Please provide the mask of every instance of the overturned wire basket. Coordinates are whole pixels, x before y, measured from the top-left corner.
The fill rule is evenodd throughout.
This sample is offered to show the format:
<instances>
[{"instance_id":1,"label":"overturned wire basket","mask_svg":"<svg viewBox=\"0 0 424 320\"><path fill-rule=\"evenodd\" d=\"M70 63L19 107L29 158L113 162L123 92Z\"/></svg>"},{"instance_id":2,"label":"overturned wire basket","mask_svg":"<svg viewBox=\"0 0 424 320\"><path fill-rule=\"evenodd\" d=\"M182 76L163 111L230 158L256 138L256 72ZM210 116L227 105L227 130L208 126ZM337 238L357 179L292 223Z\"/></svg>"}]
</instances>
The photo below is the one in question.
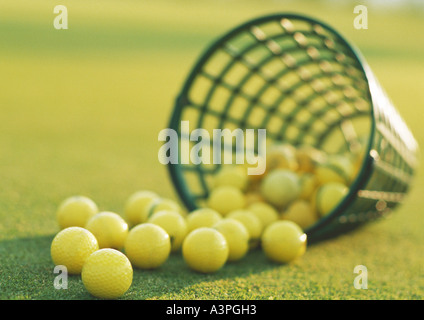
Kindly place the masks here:
<instances>
[{"instance_id":1,"label":"overturned wire basket","mask_svg":"<svg viewBox=\"0 0 424 320\"><path fill-rule=\"evenodd\" d=\"M390 212L403 200L409 188L417 163L418 146L412 134L383 90L359 51L350 44L336 31L326 24L302 15L290 14L275 14L248 21L227 33L211 45L196 63L177 98L170 122L168 127L181 134L181 121L188 121L191 131L197 128L203 128L212 135L212 130L217 128L266 129L267 140L285 142L295 145L309 145L330 153L342 148L349 152L355 152L362 146L365 151L361 167L346 196L333 211L306 230L309 243L347 232ZM220 164L179 163L168 165L172 180L181 199L189 211L204 206L211 189L211 177L219 170ZM179 135L181 143L187 136Z\"/></svg>"}]
</instances>

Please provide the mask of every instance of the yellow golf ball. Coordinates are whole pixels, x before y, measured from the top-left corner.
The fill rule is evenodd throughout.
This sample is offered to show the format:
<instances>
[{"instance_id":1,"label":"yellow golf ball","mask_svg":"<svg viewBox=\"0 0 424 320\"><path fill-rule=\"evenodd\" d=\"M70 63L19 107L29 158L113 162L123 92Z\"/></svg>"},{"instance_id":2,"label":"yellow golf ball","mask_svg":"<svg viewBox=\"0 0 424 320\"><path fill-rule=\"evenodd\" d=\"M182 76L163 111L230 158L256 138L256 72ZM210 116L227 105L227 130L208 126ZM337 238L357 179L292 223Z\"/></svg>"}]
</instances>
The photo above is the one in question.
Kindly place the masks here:
<instances>
[{"instance_id":1,"label":"yellow golf ball","mask_svg":"<svg viewBox=\"0 0 424 320\"><path fill-rule=\"evenodd\" d=\"M267 147L266 157L267 173L277 168L286 169L293 171L297 170L299 165L298 165L296 157L296 149L291 145L284 143L278 143L276 142Z\"/></svg>"},{"instance_id":2,"label":"yellow golf ball","mask_svg":"<svg viewBox=\"0 0 424 320\"><path fill-rule=\"evenodd\" d=\"M245 207L246 201L244 194L238 188L231 186L221 186L212 190L209 196L207 203L208 207L212 208L224 216L228 214L231 211Z\"/></svg>"},{"instance_id":3,"label":"yellow golf ball","mask_svg":"<svg viewBox=\"0 0 424 320\"><path fill-rule=\"evenodd\" d=\"M187 225L185 220L178 212L169 210L162 210L153 214L153 216L147 221L161 227L167 232L170 238L171 244L171 251L174 252L180 249L183 241L187 233Z\"/></svg>"},{"instance_id":4,"label":"yellow golf ball","mask_svg":"<svg viewBox=\"0 0 424 320\"><path fill-rule=\"evenodd\" d=\"M354 168L349 158L345 156L339 155L331 155L325 162L318 165L315 170L315 174L319 184L324 184L333 182L342 183L346 185L349 185L353 177Z\"/></svg>"},{"instance_id":5,"label":"yellow golf ball","mask_svg":"<svg viewBox=\"0 0 424 320\"><path fill-rule=\"evenodd\" d=\"M104 211L106 212L101 212L95 215L89 219L85 227L88 230L95 236L98 241L99 248L114 248L119 250L123 248L126 238L128 234L128 226L124 219L119 215L115 213Z\"/></svg>"},{"instance_id":6,"label":"yellow golf ball","mask_svg":"<svg viewBox=\"0 0 424 320\"><path fill-rule=\"evenodd\" d=\"M95 202L89 198L84 196L73 196L64 200L60 205L56 213L56 217L60 228L63 229L70 227L76 226L84 228L86 223L94 214L98 213L98 208Z\"/></svg>"},{"instance_id":7,"label":"yellow golf ball","mask_svg":"<svg viewBox=\"0 0 424 320\"><path fill-rule=\"evenodd\" d=\"M185 213L182 207L175 201L171 199L165 198L161 198L156 200L152 203L146 208L146 212L144 212L145 220L146 221L155 213L159 211L166 210L174 211L179 213L181 216L185 217Z\"/></svg>"},{"instance_id":8,"label":"yellow golf ball","mask_svg":"<svg viewBox=\"0 0 424 320\"><path fill-rule=\"evenodd\" d=\"M235 165L223 165L220 170L213 178L213 184L214 188L225 185L233 186L243 191L247 188L248 182L248 177L246 169L244 167Z\"/></svg>"},{"instance_id":9,"label":"yellow golf ball","mask_svg":"<svg viewBox=\"0 0 424 320\"><path fill-rule=\"evenodd\" d=\"M191 212L186 218L187 225L188 231L189 232L193 231L195 229L202 227L211 227L216 223L222 219L222 216L216 211L212 209L208 208L200 208Z\"/></svg>"},{"instance_id":10,"label":"yellow golf ball","mask_svg":"<svg viewBox=\"0 0 424 320\"><path fill-rule=\"evenodd\" d=\"M259 191L250 191L246 193L245 192L246 206L247 207L254 203L259 202L264 202L265 200Z\"/></svg>"},{"instance_id":11,"label":"yellow golf ball","mask_svg":"<svg viewBox=\"0 0 424 320\"><path fill-rule=\"evenodd\" d=\"M313 203L317 211L320 216L324 216L330 213L344 198L347 194L349 190L343 183L334 182L330 183L327 183L323 185L316 190L314 197Z\"/></svg>"},{"instance_id":12,"label":"yellow golf ball","mask_svg":"<svg viewBox=\"0 0 424 320\"><path fill-rule=\"evenodd\" d=\"M282 208L286 207L289 203L293 201L299 197L301 190L299 178L297 174L289 170L285 169L275 169L267 174L262 181L260 187L261 193L266 200L271 204L277 207Z\"/></svg>"},{"instance_id":13,"label":"yellow golf ball","mask_svg":"<svg viewBox=\"0 0 424 320\"><path fill-rule=\"evenodd\" d=\"M304 230L306 229L318 221L319 217L315 209L311 205L308 201L302 200L300 199L293 202L281 215L281 220L289 220L294 222L300 226Z\"/></svg>"},{"instance_id":14,"label":"yellow golf ball","mask_svg":"<svg viewBox=\"0 0 424 320\"><path fill-rule=\"evenodd\" d=\"M300 176L300 183L301 191L299 197L301 199L306 200L310 200L311 197L318 186L318 181L316 177L313 173L305 173L301 175Z\"/></svg>"},{"instance_id":15,"label":"yellow golf ball","mask_svg":"<svg viewBox=\"0 0 424 320\"><path fill-rule=\"evenodd\" d=\"M70 227L62 230L55 236L51 244L51 257L55 265L63 265L66 267L69 274L80 274L85 260L94 252L99 249L97 240L91 232L81 227Z\"/></svg>"},{"instance_id":16,"label":"yellow golf ball","mask_svg":"<svg viewBox=\"0 0 424 320\"><path fill-rule=\"evenodd\" d=\"M203 273L212 273L218 271L227 261L229 250L228 244L224 236L218 231L216 229L203 227L196 229L187 235L183 243L182 250L184 260L192 270Z\"/></svg>"},{"instance_id":17,"label":"yellow golf ball","mask_svg":"<svg viewBox=\"0 0 424 320\"><path fill-rule=\"evenodd\" d=\"M298 171L306 173L306 172L313 173L317 165L324 162L326 158L326 154L323 152L309 145L302 145L296 148L296 158L299 165Z\"/></svg>"},{"instance_id":18,"label":"yellow golf ball","mask_svg":"<svg viewBox=\"0 0 424 320\"><path fill-rule=\"evenodd\" d=\"M225 218L217 222L213 227L215 229L219 231L224 236L227 242L229 249L228 261L236 261L241 259L245 256L249 249L249 235L248 231L244 225L240 221L233 219L229 218Z\"/></svg>"},{"instance_id":19,"label":"yellow golf ball","mask_svg":"<svg viewBox=\"0 0 424 320\"><path fill-rule=\"evenodd\" d=\"M227 218L231 218L236 220L242 223L246 228L249 234L249 248L255 248L259 243L260 238L263 230L263 226L261 220L252 212L248 210L241 209L233 211L228 214Z\"/></svg>"},{"instance_id":20,"label":"yellow golf ball","mask_svg":"<svg viewBox=\"0 0 424 320\"><path fill-rule=\"evenodd\" d=\"M133 226L147 221L147 216L146 209L154 202L159 199L159 196L155 193L151 191L146 190L142 190L136 192L130 196L127 200L125 204L125 215L126 219L131 226Z\"/></svg>"},{"instance_id":21,"label":"yellow golf ball","mask_svg":"<svg viewBox=\"0 0 424 320\"><path fill-rule=\"evenodd\" d=\"M261 222L263 229L271 223L278 220L279 219L279 215L276 209L272 206L267 203L263 202L255 202L248 206L247 209L248 210L258 217Z\"/></svg>"},{"instance_id":22,"label":"yellow golf ball","mask_svg":"<svg viewBox=\"0 0 424 320\"><path fill-rule=\"evenodd\" d=\"M307 236L298 225L290 221L280 220L271 224L265 229L261 239L262 243L262 248L266 256L271 260L280 263L288 263L298 258L304 254L306 249Z\"/></svg>"},{"instance_id":23,"label":"yellow golf ball","mask_svg":"<svg viewBox=\"0 0 424 320\"><path fill-rule=\"evenodd\" d=\"M89 293L96 297L106 299L115 299L121 297L130 288L133 277L133 270L130 262L126 256L121 252L117 250L108 248L99 250L91 254L87 259L83 267L81 275L83 284Z\"/></svg>"},{"instance_id":24,"label":"yellow golf ball","mask_svg":"<svg viewBox=\"0 0 424 320\"><path fill-rule=\"evenodd\" d=\"M135 226L130 230L125 243L124 249L127 256L133 265L138 268L145 269L153 269L162 265L169 257L171 250L171 244L169 234L161 227L151 223L145 223Z\"/></svg>"}]
</instances>

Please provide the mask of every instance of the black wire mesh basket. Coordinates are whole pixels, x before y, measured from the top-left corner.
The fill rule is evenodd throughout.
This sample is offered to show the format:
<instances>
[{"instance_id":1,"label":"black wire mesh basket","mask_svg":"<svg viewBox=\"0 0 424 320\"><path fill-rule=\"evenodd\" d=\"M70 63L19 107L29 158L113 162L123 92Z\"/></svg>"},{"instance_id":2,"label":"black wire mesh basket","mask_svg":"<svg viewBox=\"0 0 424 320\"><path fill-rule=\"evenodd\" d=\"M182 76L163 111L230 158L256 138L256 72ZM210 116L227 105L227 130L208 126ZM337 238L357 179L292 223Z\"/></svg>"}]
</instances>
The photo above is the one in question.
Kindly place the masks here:
<instances>
[{"instance_id":1,"label":"black wire mesh basket","mask_svg":"<svg viewBox=\"0 0 424 320\"><path fill-rule=\"evenodd\" d=\"M347 232L367 222L388 214L403 200L410 186L417 164L418 144L380 85L359 51L330 26L311 18L295 14L274 14L249 21L228 32L211 45L196 63L177 98L170 122L168 127L181 133L181 121L189 121L191 130L202 128L211 133L214 128L266 129L267 140L285 142L294 146L307 145L330 153L341 148L348 152L355 152L361 147L365 150L360 169L350 185L348 194L330 213L305 230L309 243ZM172 180L181 199L189 211L204 206L211 189L211 179L220 168L220 164L207 164L180 163L168 165ZM179 134L179 144L188 137Z\"/></svg>"}]
</instances>

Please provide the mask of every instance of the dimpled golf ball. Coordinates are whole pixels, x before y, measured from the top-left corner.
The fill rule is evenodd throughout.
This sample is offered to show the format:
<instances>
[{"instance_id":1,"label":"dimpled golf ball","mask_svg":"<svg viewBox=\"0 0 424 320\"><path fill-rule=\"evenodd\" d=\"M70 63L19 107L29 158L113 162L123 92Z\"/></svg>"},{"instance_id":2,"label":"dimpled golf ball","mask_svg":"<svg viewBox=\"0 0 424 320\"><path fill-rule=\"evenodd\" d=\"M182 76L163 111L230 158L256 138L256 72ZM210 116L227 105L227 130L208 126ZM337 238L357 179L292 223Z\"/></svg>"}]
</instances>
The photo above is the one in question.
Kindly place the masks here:
<instances>
[{"instance_id":1,"label":"dimpled golf ball","mask_svg":"<svg viewBox=\"0 0 424 320\"><path fill-rule=\"evenodd\" d=\"M88 230L95 236L98 241L99 248L114 248L119 250L123 248L126 238L128 234L128 225L122 217L116 213L104 211L97 214L90 218L87 223L85 227Z\"/></svg>"},{"instance_id":2,"label":"dimpled golf ball","mask_svg":"<svg viewBox=\"0 0 424 320\"><path fill-rule=\"evenodd\" d=\"M249 249L249 235L248 231L244 225L240 221L233 219L229 218L225 218L217 222L213 227L215 229L219 231L224 236L227 241L229 249L228 261L237 261L241 259L245 256Z\"/></svg>"},{"instance_id":3,"label":"dimpled golf ball","mask_svg":"<svg viewBox=\"0 0 424 320\"><path fill-rule=\"evenodd\" d=\"M266 159L267 169L267 173L277 168L286 169L291 170L289 171L294 171L298 169L298 165L296 157L296 149L291 145L283 143L274 143L267 148Z\"/></svg>"},{"instance_id":4,"label":"dimpled golf ball","mask_svg":"<svg viewBox=\"0 0 424 320\"><path fill-rule=\"evenodd\" d=\"M80 274L85 261L92 253L99 249L97 240L91 232L81 227L70 227L62 230L54 237L51 246L51 256L55 265L63 265L66 267L69 274Z\"/></svg>"},{"instance_id":5,"label":"dimpled golf ball","mask_svg":"<svg viewBox=\"0 0 424 320\"><path fill-rule=\"evenodd\" d=\"M305 173L300 175L300 180L299 178L301 190L299 197L300 199L307 200L309 201L314 192L318 186L318 181L316 177L313 173Z\"/></svg>"},{"instance_id":6,"label":"dimpled golf ball","mask_svg":"<svg viewBox=\"0 0 424 320\"><path fill-rule=\"evenodd\" d=\"M263 230L263 226L261 220L252 212L248 210L242 209L232 211L228 214L227 218L231 218L236 220L242 223L246 228L248 232L249 236L249 248L255 248L259 243L260 238Z\"/></svg>"},{"instance_id":7,"label":"dimpled golf ball","mask_svg":"<svg viewBox=\"0 0 424 320\"><path fill-rule=\"evenodd\" d=\"M171 199L165 198L160 198L151 203L149 207L146 208L146 210L145 214L147 213L146 217L146 221L158 211L167 210L178 212L181 216L185 217L185 213L181 206L175 201Z\"/></svg>"},{"instance_id":8,"label":"dimpled golf ball","mask_svg":"<svg viewBox=\"0 0 424 320\"><path fill-rule=\"evenodd\" d=\"M153 216L147 221L161 227L167 232L170 237L171 243L171 252L175 252L179 250L185 237L187 233L187 225L185 220L178 212L169 210L162 210L153 214Z\"/></svg>"},{"instance_id":9,"label":"dimpled golf ball","mask_svg":"<svg viewBox=\"0 0 424 320\"><path fill-rule=\"evenodd\" d=\"M145 190L141 190L132 194L127 200L125 204L125 215L126 219L131 226L133 226L147 221L147 212L146 208L152 205L155 201L159 199L159 196L155 193L151 191Z\"/></svg>"},{"instance_id":10,"label":"dimpled golf ball","mask_svg":"<svg viewBox=\"0 0 424 320\"><path fill-rule=\"evenodd\" d=\"M338 155L330 155L327 160L319 165L315 170L315 174L320 185L333 182L342 183L348 186L353 178L354 172L354 168L349 158L345 156L336 154Z\"/></svg>"},{"instance_id":11,"label":"dimpled golf ball","mask_svg":"<svg viewBox=\"0 0 424 320\"><path fill-rule=\"evenodd\" d=\"M135 268L136 267L142 269L153 269L162 265L169 257L171 250L171 244L170 237L166 231L161 227L152 223L144 223L136 226L131 229L126 239L124 249L127 256Z\"/></svg>"},{"instance_id":12,"label":"dimpled golf ball","mask_svg":"<svg viewBox=\"0 0 424 320\"><path fill-rule=\"evenodd\" d=\"M265 202L265 200L261 194L257 191L250 191L245 193L246 205L246 207L248 207L252 204L258 202Z\"/></svg>"},{"instance_id":13,"label":"dimpled golf ball","mask_svg":"<svg viewBox=\"0 0 424 320\"><path fill-rule=\"evenodd\" d=\"M261 193L266 200L271 204L277 207L282 208L288 205L292 201L298 198L300 194L301 190L300 183L299 179L296 173L286 169L275 169L265 176L261 183L260 187Z\"/></svg>"},{"instance_id":14,"label":"dimpled golf ball","mask_svg":"<svg viewBox=\"0 0 424 320\"><path fill-rule=\"evenodd\" d=\"M188 229L188 233L198 228L203 227L211 227L216 223L222 219L222 216L216 211L212 209L208 208L200 208L191 212L186 218L187 225Z\"/></svg>"},{"instance_id":15,"label":"dimpled golf ball","mask_svg":"<svg viewBox=\"0 0 424 320\"><path fill-rule=\"evenodd\" d=\"M263 202L255 202L248 206L247 209L248 210L258 217L261 222L263 229L271 223L278 220L279 219L279 215L277 211L274 207L267 203Z\"/></svg>"},{"instance_id":16,"label":"dimpled golf ball","mask_svg":"<svg viewBox=\"0 0 424 320\"><path fill-rule=\"evenodd\" d=\"M313 173L317 165L324 162L326 158L326 154L323 152L309 145L301 145L296 148L296 158L299 165L298 171L300 172L307 173L305 172Z\"/></svg>"},{"instance_id":17,"label":"dimpled golf ball","mask_svg":"<svg viewBox=\"0 0 424 320\"><path fill-rule=\"evenodd\" d=\"M235 165L227 165L222 167L214 177L213 182L214 187L226 185L233 186L241 190L245 190L248 184L248 177L246 169L244 167Z\"/></svg>"},{"instance_id":18,"label":"dimpled golf ball","mask_svg":"<svg viewBox=\"0 0 424 320\"><path fill-rule=\"evenodd\" d=\"M84 228L86 223L94 214L98 213L98 208L95 202L89 198L84 196L73 196L66 199L60 204L56 214L57 221L61 230L70 227L76 226Z\"/></svg>"},{"instance_id":19,"label":"dimpled golf ball","mask_svg":"<svg viewBox=\"0 0 424 320\"><path fill-rule=\"evenodd\" d=\"M301 199L299 199L290 204L290 206L282 213L280 218L283 220L289 220L294 222L300 226L304 230L314 224L319 218L316 210L314 210L309 202Z\"/></svg>"},{"instance_id":20,"label":"dimpled golf ball","mask_svg":"<svg viewBox=\"0 0 424 320\"><path fill-rule=\"evenodd\" d=\"M216 188L212 190L209 196L207 203L208 207L209 207L220 213L221 215L226 216L230 212L234 210L243 208L246 204L246 200L244 195L242 191L240 191L237 187L224 185Z\"/></svg>"},{"instance_id":21,"label":"dimpled golf ball","mask_svg":"<svg viewBox=\"0 0 424 320\"><path fill-rule=\"evenodd\" d=\"M333 182L331 183L327 183L321 186L317 189L315 193L313 202L317 211L320 216L324 216L329 214L343 199L347 194L349 190L343 183Z\"/></svg>"},{"instance_id":22,"label":"dimpled golf ball","mask_svg":"<svg viewBox=\"0 0 424 320\"><path fill-rule=\"evenodd\" d=\"M301 256L305 253L306 249L307 236L297 224L291 221L287 221L279 220L269 225L264 231L261 240L262 248L266 256L271 260L278 263L288 263L293 261Z\"/></svg>"},{"instance_id":23,"label":"dimpled golf ball","mask_svg":"<svg viewBox=\"0 0 424 320\"><path fill-rule=\"evenodd\" d=\"M192 270L202 273L212 273L217 271L224 266L227 260L229 252L228 244L224 236L218 231L212 228L202 227L195 230L188 234L183 243L182 251L184 260Z\"/></svg>"},{"instance_id":24,"label":"dimpled golf ball","mask_svg":"<svg viewBox=\"0 0 424 320\"><path fill-rule=\"evenodd\" d=\"M121 297L130 288L133 277L133 270L129 259L121 252L114 249L107 248L105 249L101 249L93 253L87 258L82 270L81 276L83 284L89 293L96 297L106 299L115 299Z\"/></svg>"}]
</instances>

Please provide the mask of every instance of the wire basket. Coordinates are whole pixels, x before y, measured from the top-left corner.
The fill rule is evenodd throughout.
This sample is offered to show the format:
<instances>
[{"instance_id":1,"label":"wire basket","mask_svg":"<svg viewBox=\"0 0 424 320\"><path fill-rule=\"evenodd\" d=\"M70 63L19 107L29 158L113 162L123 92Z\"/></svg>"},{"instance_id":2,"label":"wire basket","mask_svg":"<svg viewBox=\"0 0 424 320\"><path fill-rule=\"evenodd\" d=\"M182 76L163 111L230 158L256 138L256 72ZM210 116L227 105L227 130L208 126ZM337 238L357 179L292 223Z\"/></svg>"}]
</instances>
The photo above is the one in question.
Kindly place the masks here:
<instances>
[{"instance_id":1,"label":"wire basket","mask_svg":"<svg viewBox=\"0 0 424 320\"><path fill-rule=\"evenodd\" d=\"M361 166L344 199L327 215L306 230L309 242L317 241L352 230L365 223L387 214L402 202L409 188L417 163L418 146L413 136L379 84L361 54L330 26L311 18L295 14L275 14L248 21L227 33L211 45L196 63L177 98L170 122L168 127L181 134L181 121L189 121L191 131L197 128L203 128L212 135L212 130L216 128L266 129L267 140L287 142L295 146L307 144L330 153L344 148L347 152L354 152L361 147L366 151ZM204 206L211 189L211 178L219 169L221 165L207 164L180 163L168 165L172 180L181 199L189 211ZM189 137L179 134L179 144Z\"/></svg>"}]
</instances>

